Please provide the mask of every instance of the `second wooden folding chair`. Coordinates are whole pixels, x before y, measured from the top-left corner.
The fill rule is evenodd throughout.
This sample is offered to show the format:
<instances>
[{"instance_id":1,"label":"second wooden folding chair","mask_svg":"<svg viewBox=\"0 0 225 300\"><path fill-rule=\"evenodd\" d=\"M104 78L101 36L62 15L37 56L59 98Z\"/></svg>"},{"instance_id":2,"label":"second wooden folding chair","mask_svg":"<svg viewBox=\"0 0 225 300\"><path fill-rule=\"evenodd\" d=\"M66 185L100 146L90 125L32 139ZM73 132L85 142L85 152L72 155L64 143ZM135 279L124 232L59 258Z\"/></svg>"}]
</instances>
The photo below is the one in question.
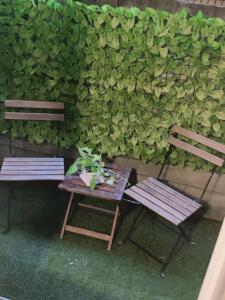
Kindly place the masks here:
<instances>
[{"instance_id":1,"label":"second wooden folding chair","mask_svg":"<svg viewBox=\"0 0 225 300\"><path fill-rule=\"evenodd\" d=\"M163 165L157 178L150 177L124 191L129 196L136 201L141 204L141 208L137 215L132 224L123 242L129 240L162 264L161 275L162 277L166 276L164 272L183 237L188 243L191 240L184 227L186 220L188 220L201 209L202 205L201 201L207 189L215 171L223 166L224 160L219 156L225 154L225 145L219 143L189 130L177 126L173 126L170 132L170 136L168 142L170 146ZM197 156L213 164L214 166L203 190L199 198L192 197L170 185L162 177L163 171L166 165L168 166L170 153L176 148L178 148ZM146 249L131 238L131 236L140 224L143 217L146 211L151 211L158 215L171 224L176 226L178 230L178 236L167 258L163 260ZM207 147L211 150L215 150L217 155L207 152L187 142L187 139L195 142L196 145L201 144ZM186 137L184 142L181 137Z\"/></svg>"}]
</instances>

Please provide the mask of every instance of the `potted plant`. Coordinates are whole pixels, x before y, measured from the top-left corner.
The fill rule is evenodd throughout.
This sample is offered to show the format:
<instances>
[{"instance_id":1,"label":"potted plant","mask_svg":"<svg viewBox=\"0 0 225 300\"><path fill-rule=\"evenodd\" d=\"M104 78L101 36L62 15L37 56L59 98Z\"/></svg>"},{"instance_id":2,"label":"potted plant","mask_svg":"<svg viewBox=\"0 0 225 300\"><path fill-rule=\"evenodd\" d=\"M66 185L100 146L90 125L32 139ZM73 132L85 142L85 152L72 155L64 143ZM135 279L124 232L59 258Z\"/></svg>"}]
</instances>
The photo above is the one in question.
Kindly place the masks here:
<instances>
[{"instance_id":1,"label":"potted plant","mask_svg":"<svg viewBox=\"0 0 225 300\"><path fill-rule=\"evenodd\" d=\"M82 147L84 148L78 148L80 156L74 162L69 168L66 174L68 175L77 174L80 176L80 177L91 190L95 189L96 185L101 183L105 183L109 185L113 185L115 182L118 176L118 174L112 171L105 168L105 164L102 159L102 155L100 154L92 154L93 150L87 147Z\"/></svg>"}]
</instances>

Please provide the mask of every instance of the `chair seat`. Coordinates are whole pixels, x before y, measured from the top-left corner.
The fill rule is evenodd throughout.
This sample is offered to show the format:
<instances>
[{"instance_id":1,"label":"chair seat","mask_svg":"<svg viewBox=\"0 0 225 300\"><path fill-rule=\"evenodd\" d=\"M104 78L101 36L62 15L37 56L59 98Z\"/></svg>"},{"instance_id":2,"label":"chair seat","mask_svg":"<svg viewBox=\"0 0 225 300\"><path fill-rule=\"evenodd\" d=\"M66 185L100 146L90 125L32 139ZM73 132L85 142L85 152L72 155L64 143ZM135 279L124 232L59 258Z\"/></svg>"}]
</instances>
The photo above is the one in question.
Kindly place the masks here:
<instances>
[{"instance_id":1,"label":"chair seat","mask_svg":"<svg viewBox=\"0 0 225 300\"><path fill-rule=\"evenodd\" d=\"M126 190L125 189L125 193L149 209L153 211L172 223L178 225L184 221L202 207L202 205L190 198L177 191L153 177L150 177L139 183Z\"/></svg>"},{"instance_id":2,"label":"chair seat","mask_svg":"<svg viewBox=\"0 0 225 300\"><path fill-rule=\"evenodd\" d=\"M18 157L11 157L9 158L4 158L2 166L0 173L0 181L35 181L64 180L64 158L46 158Z\"/></svg>"}]
</instances>

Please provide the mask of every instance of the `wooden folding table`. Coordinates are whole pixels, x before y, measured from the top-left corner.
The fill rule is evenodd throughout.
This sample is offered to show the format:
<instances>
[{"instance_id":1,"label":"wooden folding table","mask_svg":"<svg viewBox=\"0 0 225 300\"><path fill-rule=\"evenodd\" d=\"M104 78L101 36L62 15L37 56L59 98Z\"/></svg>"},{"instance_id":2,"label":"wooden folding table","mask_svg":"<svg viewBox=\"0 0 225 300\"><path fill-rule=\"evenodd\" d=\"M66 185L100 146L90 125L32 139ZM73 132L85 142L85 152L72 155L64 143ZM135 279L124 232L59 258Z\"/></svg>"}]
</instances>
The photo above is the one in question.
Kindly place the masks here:
<instances>
[{"instance_id":1,"label":"wooden folding table","mask_svg":"<svg viewBox=\"0 0 225 300\"><path fill-rule=\"evenodd\" d=\"M119 176L115 184L111 186L104 184L97 185L95 189L91 190L89 187L84 184L80 177L76 175L72 176L66 176L64 181L58 185L59 189L69 192L70 194L69 200L64 219L63 225L61 231L60 238L63 238L65 230L67 231L103 240L108 242L107 250L111 250L113 238L118 220L120 203L130 175L131 168L121 168L115 165L107 165L107 168L110 169L119 174ZM67 223L71 211L74 194L84 195L104 200L108 200L116 202L116 207L115 211L110 210L93 205L86 204L78 201L77 205L84 208L96 210L100 212L105 213L111 214L114 216L111 230L110 234L101 233L83 228L70 225Z\"/></svg>"}]
</instances>

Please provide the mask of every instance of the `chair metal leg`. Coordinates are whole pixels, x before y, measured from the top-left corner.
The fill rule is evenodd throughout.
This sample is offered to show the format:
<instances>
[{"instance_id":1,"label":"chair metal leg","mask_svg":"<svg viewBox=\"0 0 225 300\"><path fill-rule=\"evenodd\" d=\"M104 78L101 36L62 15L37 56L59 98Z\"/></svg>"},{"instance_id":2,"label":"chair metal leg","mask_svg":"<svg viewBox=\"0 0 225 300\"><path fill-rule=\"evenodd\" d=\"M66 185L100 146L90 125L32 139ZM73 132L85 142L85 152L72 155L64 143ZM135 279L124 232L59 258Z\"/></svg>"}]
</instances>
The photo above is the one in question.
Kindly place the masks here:
<instances>
[{"instance_id":1,"label":"chair metal leg","mask_svg":"<svg viewBox=\"0 0 225 300\"><path fill-rule=\"evenodd\" d=\"M7 200L7 215L6 224L5 228L2 233L5 234L7 234L9 232L10 228L10 215L11 201L11 197L9 196Z\"/></svg>"},{"instance_id":2,"label":"chair metal leg","mask_svg":"<svg viewBox=\"0 0 225 300\"><path fill-rule=\"evenodd\" d=\"M127 234L123 240L123 241L119 243L121 244L128 240L144 252L162 265L161 272L160 270L160 275L161 277L165 277L165 271L169 264L182 239L184 239L189 245L191 242L190 236L187 233L182 225L178 225L178 228L179 232L178 232L174 230L178 236L172 248L169 252L168 256L164 259L161 258L163 257L159 257L153 253L143 247L138 243L132 239L130 238L131 234L135 231L142 220L146 211L145 208L143 212L143 207L140 207L140 210L134 220L129 229Z\"/></svg>"},{"instance_id":3,"label":"chair metal leg","mask_svg":"<svg viewBox=\"0 0 225 300\"><path fill-rule=\"evenodd\" d=\"M182 225L179 225L178 227L184 238L189 245L196 245L196 242L192 241L192 238L191 240L190 234L187 233L185 229L184 229Z\"/></svg>"},{"instance_id":4,"label":"chair metal leg","mask_svg":"<svg viewBox=\"0 0 225 300\"><path fill-rule=\"evenodd\" d=\"M153 253L143 247L138 243L132 239L129 239L130 242L140 249L149 256L155 260L159 263L163 265L162 269L161 267L160 275L161 277L165 277L165 270L169 264L180 242L183 237L183 233L180 233L168 255L165 259L163 259L160 257L159 257Z\"/></svg>"},{"instance_id":5,"label":"chair metal leg","mask_svg":"<svg viewBox=\"0 0 225 300\"><path fill-rule=\"evenodd\" d=\"M178 225L178 229L179 229L186 242L189 244L191 242L191 238L190 237L182 226L183 225Z\"/></svg>"},{"instance_id":6,"label":"chair metal leg","mask_svg":"<svg viewBox=\"0 0 225 300\"><path fill-rule=\"evenodd\" d=\"M140 205L139 209L139 213L138 211L137 215L134 220L130 227L130 229L129 229L127 234L122 241L119 242L120 246L121 245L126 242L129 238L131 234L135 232L140 222L143 218L145 214L145 210Z\"/></svg>"},{"instance_id":7,"label":"chair metal leg","mask_svg":"<svg viewBox=\"0 0 225 300\"><path fill-rule=\"evenodd\" d=\"M163 264L163 266L161 270L160 275L161 277L165 277L165 270L170 262L172 257L176 250L182 238L189 244L194 244L196 243L192 242L190 237L185 230L181 224L177 226L180 232L178 237L175 243L166 259Z\"/></svg>"},{"instance_id":8,"label":"chair metal leg","mask_svg":"<svg viewBox=\"0 0 225 300\"><path fill-rule=\"evenodd\" d=\"M3 230L3 234L7 234L10 230L10 221L11 207L11 203L13 199L14 201L15 197L12 184L10 182L9 184L9 195L7 201L7 213L6 226L4 232Z\"/></svg>"},{"instance_id":9,"label":"chair metal leg","mask_svg":"<svg viewBox=\"0 0 225 300\"><path fill-rule=\"evenodd\" d=\"M180 233L176 241L169 254L164 262L162 262L163 266L161 269L160 274L161 277L165 277L165 270L169 264L172 258L172 257L176 250L183 236L183 233Z\"/></svg>"}]
</instances>

